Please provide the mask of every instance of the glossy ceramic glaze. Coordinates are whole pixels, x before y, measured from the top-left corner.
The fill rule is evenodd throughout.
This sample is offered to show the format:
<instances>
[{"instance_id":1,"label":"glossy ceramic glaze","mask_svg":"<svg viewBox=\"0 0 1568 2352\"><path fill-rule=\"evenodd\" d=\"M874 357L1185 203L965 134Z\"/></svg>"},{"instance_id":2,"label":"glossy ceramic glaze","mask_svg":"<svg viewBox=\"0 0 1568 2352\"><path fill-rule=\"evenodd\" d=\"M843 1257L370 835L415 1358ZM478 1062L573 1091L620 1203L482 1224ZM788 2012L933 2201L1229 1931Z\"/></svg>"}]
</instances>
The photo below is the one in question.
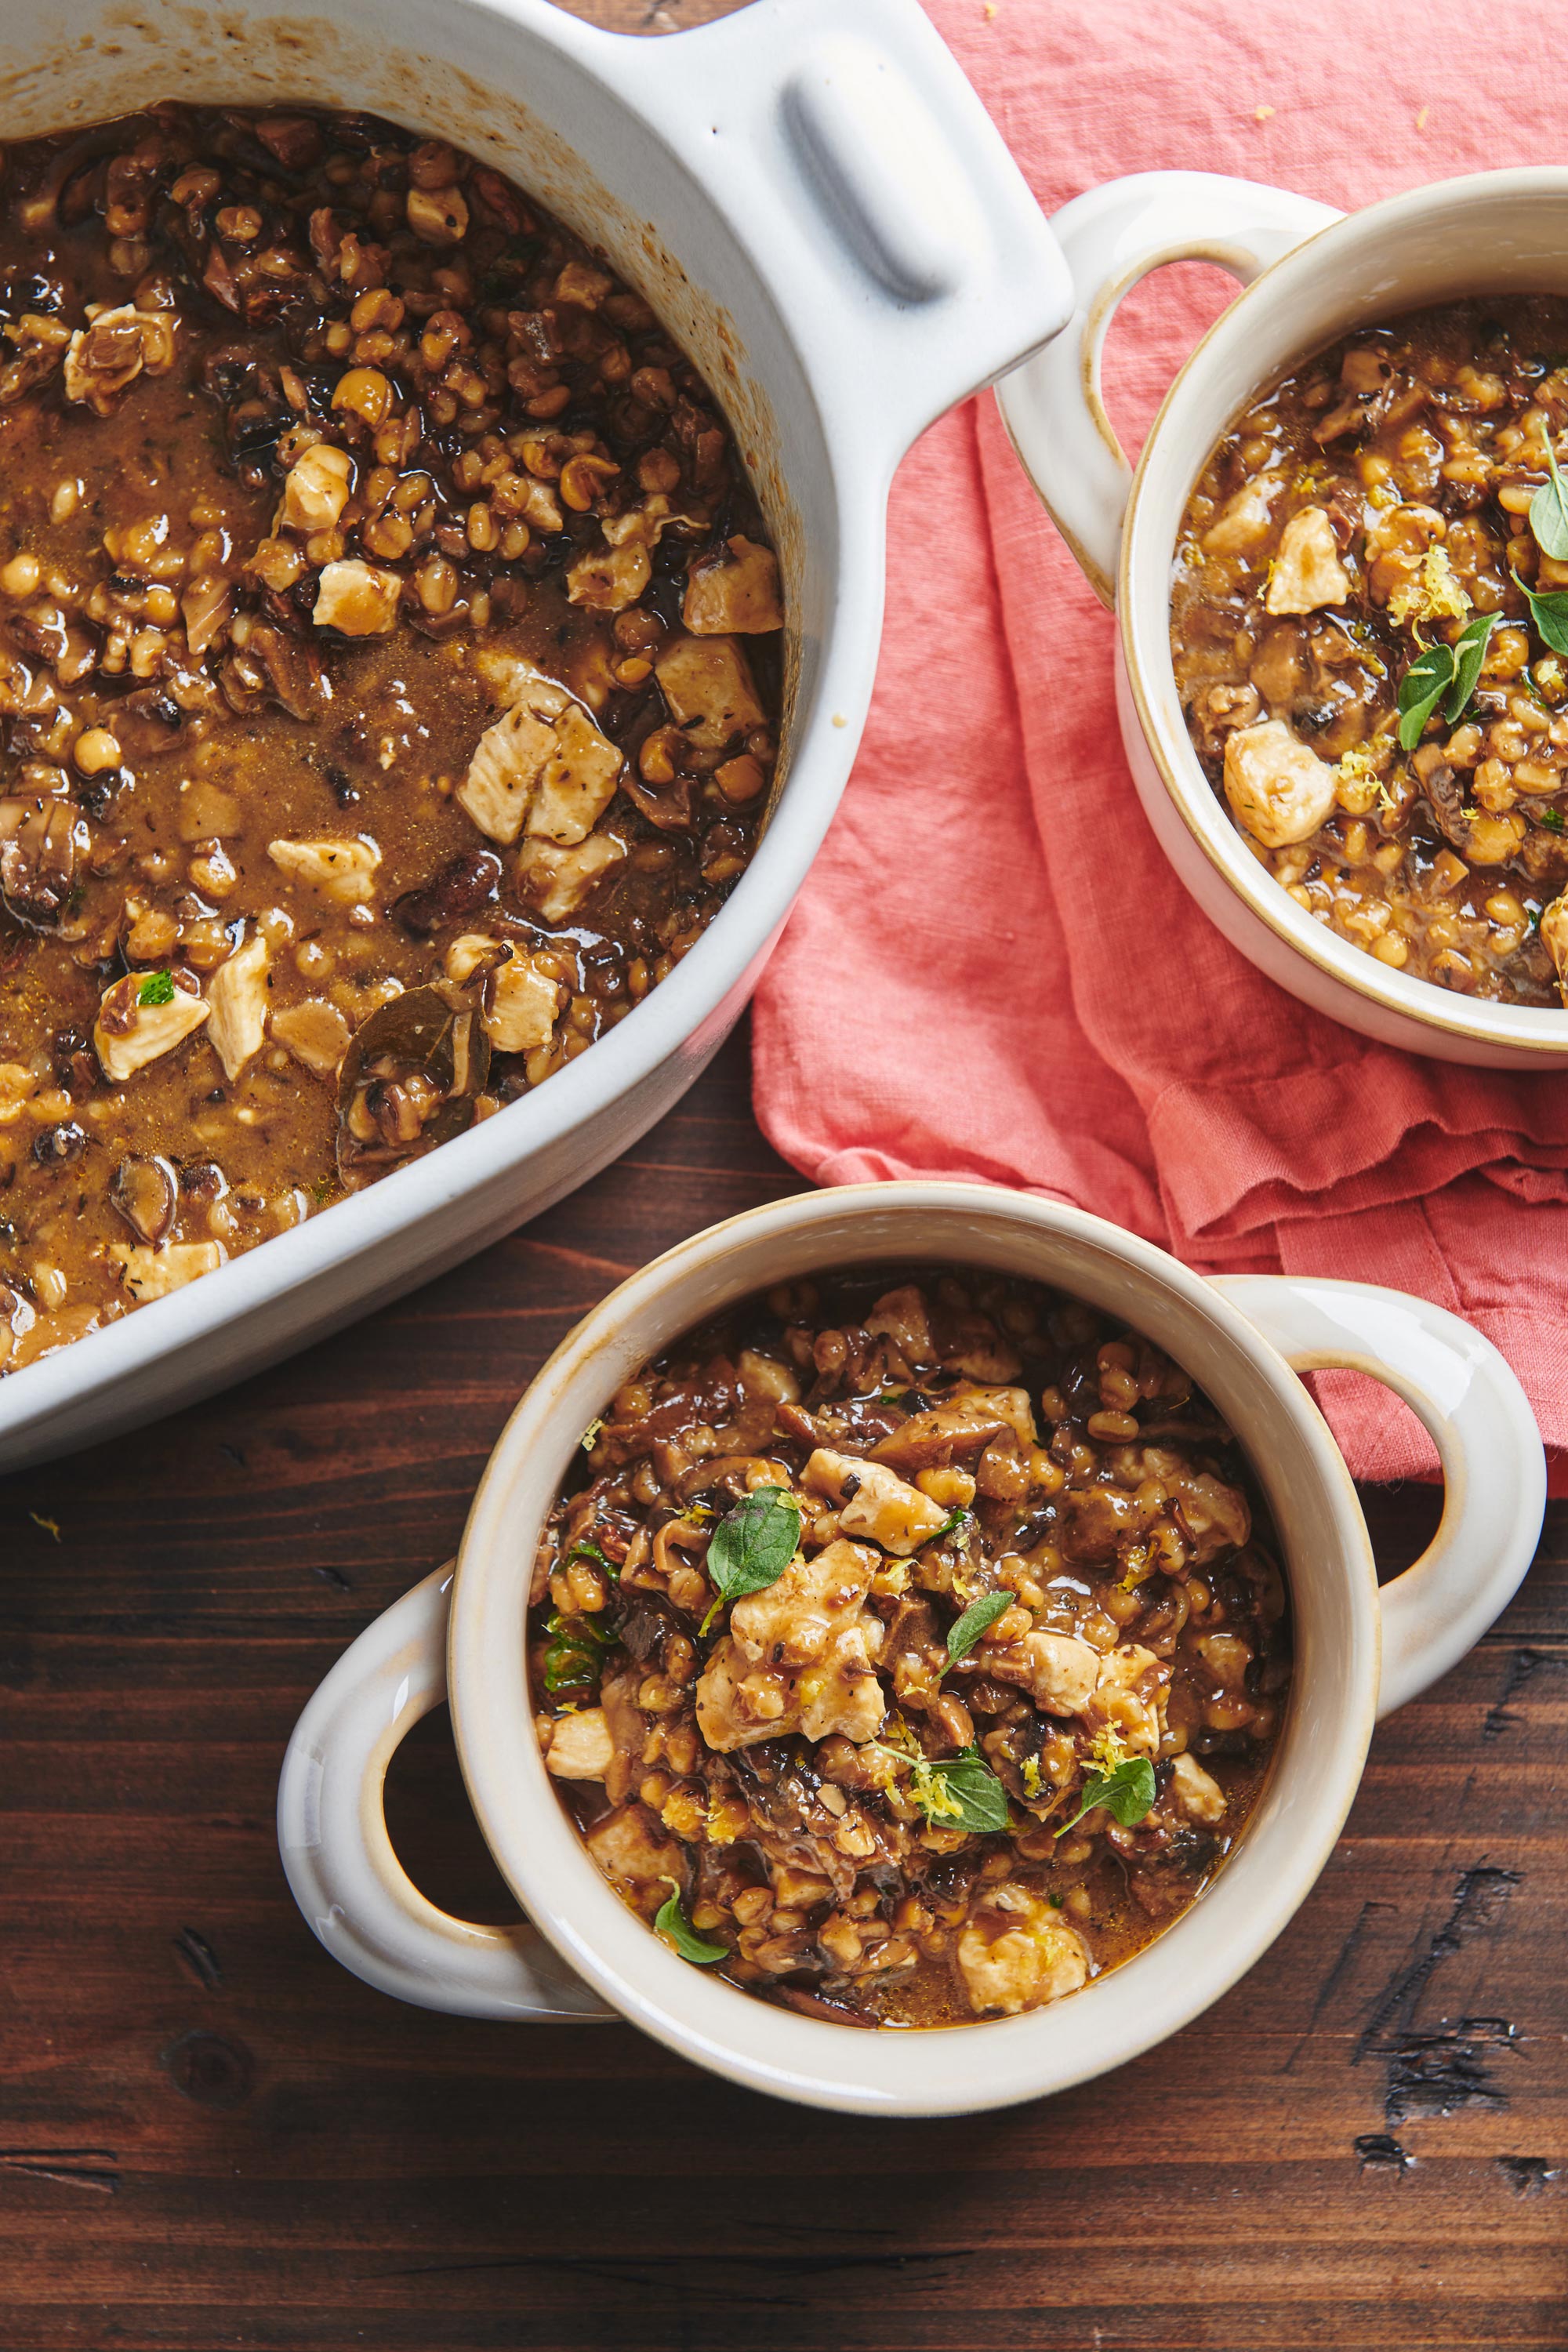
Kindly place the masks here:
<instances>
[{"instance_id":1,"label":"glossy ceramic glaze","mask_svg":"<svg viewBox=\"0 0 1568 2352\"><path fill-rule=\"evenodd\" d=\"M1195 480L1233 417L1296 362L1358 325L1467 294L1532 289L1568 293L1568 171L1554 168L1479 175L1416 190L1347 216L1284 192L1201 173L1150 173L1108 184L1053 216L1076 285L1073 327L1001 386L997 399L1020 457L1097 593L1119 615L1118 712L1134 783L1162 845L1194 898L1249 960L1305 1003L1369 1036L1440 1058L1500 1067L1542 1069L1568 1064L1568 1012L1471 1000L1384 966L1312 919L1254 858L1194 754L1176 690L1169 639L1169 586L1180 520ZM1115 306L1145 274L1167 262L1197 257L1217 262L1247 288L1199 345L1170 389L1133 476L1100 398L1100 352Z\"/></svg>"},{"instance_id":2,"label":"glossy ceramic glaze","mask_svg":"<svg viewBox=\"0 0 1568 2352\"><path fill-rule=\"evenodd\" d=\"M1354 1796L1375 1717L1410 1697L1462 1655L1514 1591L1531 1556L1545 1499L1542 1450L1522 1391L1493 1349L1469 1327L1420 1300L1354 1284L1254 1276L1208 1284L1152 1246L1082 1213L1031 1197L955 1184L895 1183L795 1196L700 1234L632 1277L583 1321L538 1375L498 1443L469 1517L458 1565L430 1577L362 1635L311 1699L291 1739L279 1789L279 1845L295 1897L325 1948L369 1983L422 2006L491 2017L623 2014L674 2049L742 2084L818 2105L868 2113L936 2115L1005 2105L1058 2089L1125 2062L1191 2020L1259 1958L1313 1885ZM929 2033L858 2032L771 2007L685 1963L622 1904L589 1858L555 1796L537 1748L525 1668L526 1596L540 1529L583 1433L625 1377L679 1334L755 1289L847 1264L921 1258L978 1265L1059 1286L1129 1321L1193 1373L1237 1432L1262 1482L1285 1554L1297 1635L1295 1682L1274 1769L1237 1852L1192 1910L1137 1957L1058 2005L1017 2018ZM414 1722L447 1695L468 1790L490 1852L535 1927L503 1931L447 1918L412 1887L392 1851L381 1806L386 1760ZM1295 1369L1351 1365L1396 1388L1436 1436L1447 1485L1446 1515L1428 1554L1379 1596L1365 1526L1345 1465Z\"/></svg>"},{"instance_id":3,"label":"glossy ceramic glaze","mask_svg":"<svg viewBox=\"0 0 1568 2352\"><path fill-rule=\"evenodd\" d=\"M882 614L885 496L897 458L931 419L1062 326L1071 301L1055 240L999 138L915 0L763 0L721 24L652 41L611 36L534 0L335 0L312 11L289 0L217 9L169 0L146 11L112 0L62 0L46 12L12 8L0 18L0 94L10 138L126 112L153 100L361 106L454 141L518 179L643 291L697 361L734 425L782 559L789 618L783 782L755 861L696 949L609 1036L531 1096L440 1150L186 1288L0 1382L0 1469L80 1444L210 1391L428 1277L581 1182L655 1123L703 1066L744 1004L834 812L855 751L874 673Z\"/></svg>"}]
</instances>

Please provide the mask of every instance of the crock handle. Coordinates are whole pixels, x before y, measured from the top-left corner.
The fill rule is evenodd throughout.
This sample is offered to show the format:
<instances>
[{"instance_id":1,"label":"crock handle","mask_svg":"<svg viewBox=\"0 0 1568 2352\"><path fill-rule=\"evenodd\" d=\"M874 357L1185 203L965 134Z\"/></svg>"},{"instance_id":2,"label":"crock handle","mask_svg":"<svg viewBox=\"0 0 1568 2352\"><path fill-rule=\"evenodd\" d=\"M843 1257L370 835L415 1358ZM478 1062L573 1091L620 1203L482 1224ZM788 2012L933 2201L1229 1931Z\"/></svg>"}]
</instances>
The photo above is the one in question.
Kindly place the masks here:
<instances>
[{"instance_id":1,"label":"crock handle","mask_svg":"<svg viewBox=\"0 0 1568 2352\"><path fill-rule=\"evenodd\" d=\"M486 2019L600 2020L613 2015L526 1921L507 1928L472 1924L443 1913L415 1887L396 1857L386 1827L382 1792L390 1758L415 1725L446 1698L446 1642L453 1567L450 1562L405 1594L361 1634L316 1690L295 1727L286 1753L279 1790L277 1833L289 1885L309 1925L330 1953L361 1979L415 2006Z\"/></svg>"},{"instance_id":2,"label":"crock handle","mask_svg":"<svg viewBox=\"0 0 1568 2352\"><path fill-rule=\"evenodd\" d=\"M1341 216L1327 205L1259 184L1203 173L1153 172L1110 181L1067 204L1051 220L1073 281L1073 316L1066 332L998 388L998 404L1017 454L1070 550L1102 603L1113 609L1120 541L1132 472L1102 403L1100 372L1105 337L1119 302L1152 269L1172 262L1198 258L1216 264L1247 286L1268 265Z\"/></svg>"},{"instance_id":3,"label":"crock handle","mask_svg":"<svg viewBox=\"0 0 1568 2352\"><path fill-rule=\"evenodd\" d=\"M571 37L700 178L784 310L814 386L833 396L836 450L845 466L887 471L927 424L1060 331L1072 310L1068 276L1049 226L990 117L916 0L758 0L719 22L649 40L581 29Z\"/></svg>"},{"instance_id":4,"label":"crock handle","mask_svg":"<svg viewBox=\"0 0 1568 2352\"><path fill-rule=\"evenodd\" d=\"M1412 1408L1436 1444L1446 1487L1443 1517L1432 1543L1415 1564L1382 1590L1383 1659L1378 1711L1384 1717L1426 1689L1467 1654L1514 1594L1531 1561L1541 1533L1546 1494L1545 1454L1530 1404L1516 1377L1497 1349L1468 1323L1424 1300L1388 1288L1330 1279L1251 1276L1215 1278L1215 1285L1300 1372L1329 1368L1360 1370L1391 1389Z\"/></svg>"}]
</instances>

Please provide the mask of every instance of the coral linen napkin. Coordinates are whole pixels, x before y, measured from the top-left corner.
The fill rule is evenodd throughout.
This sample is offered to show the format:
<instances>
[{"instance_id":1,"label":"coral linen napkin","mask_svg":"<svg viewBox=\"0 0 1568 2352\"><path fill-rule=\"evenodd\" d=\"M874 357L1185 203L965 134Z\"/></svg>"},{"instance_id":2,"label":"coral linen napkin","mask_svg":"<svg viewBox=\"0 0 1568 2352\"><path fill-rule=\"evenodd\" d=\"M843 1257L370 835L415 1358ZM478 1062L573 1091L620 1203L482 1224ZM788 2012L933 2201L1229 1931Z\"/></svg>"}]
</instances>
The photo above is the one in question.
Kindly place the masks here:
<instances>
[{"instance_id":1,"label":"coral linen napkin","mask_svg":"<svg viewBox=\"0 0 1568 2352\"><path fill-rule=\"evenodd\" d=\"M1561 1478L1568 1440L1568 1078L1452 1068L1375 1045L1315 1014L1256 973L1190 902L1153 842L1123 764L1112 709L1111 626L1035 500L986 394L935 426L901 467L891 499L887 630L869 724L843 808L756 1001L754 1078L758 1118L777 1149L819 1182L943 1174L1024 1187L1080 1204L1163 1244L1198 1269L1330 1274L1404 1286L1471 1318L1524 1379ZM1459 172L1561 159L1561 100L1551 74L1526 75L1454 0L1331 0L1308 21L1285 0L931 0L931 11L1047 210L1108 176L1159 167L1205 168L1274 183L1346 208ZM1122 308L1107 371L1110 406L1133 446L1180 359L1233 288L1194 264L1155 274ZM1432 1471L1436 1457L1412 1416L1368 1383L1330 1375L1322 1399L1356 1474L1373 1479Z\"/></svg>"}]
</instances>

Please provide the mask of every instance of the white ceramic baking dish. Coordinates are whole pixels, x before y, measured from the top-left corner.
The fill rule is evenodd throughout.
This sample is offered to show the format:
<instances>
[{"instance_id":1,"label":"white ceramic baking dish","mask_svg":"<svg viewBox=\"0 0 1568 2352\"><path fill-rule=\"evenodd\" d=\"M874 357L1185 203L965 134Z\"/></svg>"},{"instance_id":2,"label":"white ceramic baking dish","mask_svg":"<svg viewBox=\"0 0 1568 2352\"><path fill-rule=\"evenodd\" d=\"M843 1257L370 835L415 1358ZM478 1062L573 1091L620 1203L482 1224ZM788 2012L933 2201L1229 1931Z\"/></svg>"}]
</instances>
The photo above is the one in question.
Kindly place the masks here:
<instances>
[{"instance_id":1,"label":"white ceramic baking dish","mask_svg":"<svg viewBox=\"0 0 1568 2352\"><path fill-rule=\"evenodd\" d=\"M750 465L783 561L790 620L784 776L758 857L698 948L618 1028L532 1096L426 1159L208 1276L0 1382L0 1469L111 1433L244 1375L438 1272L577 1185L647 1131L700 1072L744 1004L834 813L856 747L875 671L882 609L885 499L897 460L928 422L1057 332L1071 311L1070 286L1053 237L987 116L914 0L763 0L721 24L654 41L612 36L530 0L340 0L316 16L289 0L237 8L66 0L39 16L16 6L0 15L0 98L10 139L120 114L161 98L242 102L311 101L367 109L453 140L513 176L596 247L657 308L719 393Z\"/></svg>"}]
</instances>

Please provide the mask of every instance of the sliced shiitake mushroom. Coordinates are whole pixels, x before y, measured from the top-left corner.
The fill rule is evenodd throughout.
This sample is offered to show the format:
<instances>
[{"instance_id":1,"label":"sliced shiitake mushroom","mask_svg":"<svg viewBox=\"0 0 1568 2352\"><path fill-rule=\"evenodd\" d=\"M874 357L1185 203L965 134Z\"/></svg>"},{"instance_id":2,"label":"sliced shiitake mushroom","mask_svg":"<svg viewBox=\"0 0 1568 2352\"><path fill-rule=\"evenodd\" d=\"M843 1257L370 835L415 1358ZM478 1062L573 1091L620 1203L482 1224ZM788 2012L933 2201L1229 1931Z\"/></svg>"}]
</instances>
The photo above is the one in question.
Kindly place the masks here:
<instances>
[{"instance_id":1,"label":"sliced shiitake mushroom","mask_svg":"<svg viewBox=\"0 0 1568 2352\"><path fill-rule=\"evenodd\" d=\"M341 1177L351 1186L363 1185L406 1160L420 1156L468 1127L489 1071L489 1047L478 1011L457 988L433 983L405 991L378 1008L359 1026L343 1061L339 1079L337 1157Z\"/></svg>"},{"instance_id":2,"label":"sliced shiitake mushroom","mask_svg":"<svg viewBox=\"0 0 1568 2352\"><path fill-rule=\"evenodd\" d=\"M117 1168L109 1191L112 1204L142 1243L153 1247L167 1234L174 1216L178 1194L177 1180L172 1165L160 1155L128 1156Z\"/></svg>"},{"instance_id":3,"label":"sliced shiitake mushroom","mask_svg":"<svg viewBox=\"0 0 1568 2352\"><path fill-rule=\"evenodd\" d=\"M468 919L497 896L502 871L500 859L492 852L481 850L454 856L426 882L395 899L390 911L402 928L415 937L428 937L449 925Z\"/></svg>"},{"instance_id":4,"label":"sliced shiitake mushroom","mask_svg":"<svg viewBox=\"0 0 1568 2352\"><path fill-rule=\"evenodd\" d=\"M0 893L11 916L29 929L44 930L56 927L72 892L78 856L87 838L86 828L74 808L63 799L39 801L0 799Z\"/></svg>"},{"instance_id":5,"label":"sliced shiitake mushroom","mask_svg":"<svg viewBox=\"0 0 1568 2352\"><path fill-rule=\"evenodd\" d=\"M47 1168L70 1166L79 1160L86 1150L89 1139L85 1130L77 1121L60 1121L39 1131L33 1140L30 1155L37 1165Z\"/></svg>"}]
</instances>

